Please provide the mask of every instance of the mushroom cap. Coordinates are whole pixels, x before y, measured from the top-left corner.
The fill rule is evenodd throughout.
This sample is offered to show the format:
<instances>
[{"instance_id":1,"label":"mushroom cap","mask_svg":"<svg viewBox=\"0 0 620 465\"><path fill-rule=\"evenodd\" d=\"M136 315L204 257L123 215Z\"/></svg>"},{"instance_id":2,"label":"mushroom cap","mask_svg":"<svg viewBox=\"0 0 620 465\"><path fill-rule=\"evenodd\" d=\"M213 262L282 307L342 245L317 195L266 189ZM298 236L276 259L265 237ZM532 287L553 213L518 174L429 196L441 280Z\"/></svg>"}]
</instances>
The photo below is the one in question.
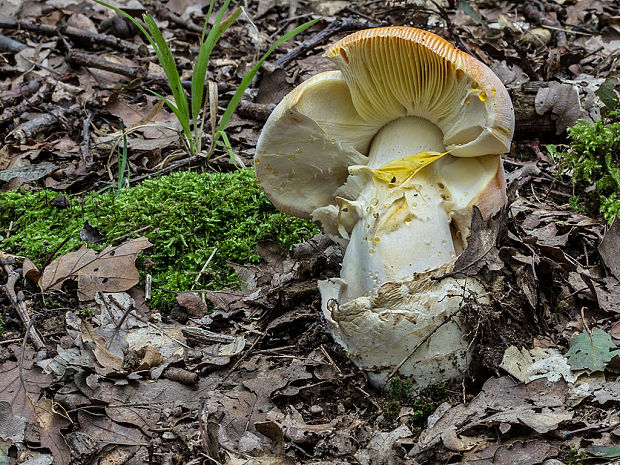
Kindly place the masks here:
<instances>
[{"instance_id":1,"label":"mushroom cap","mask_svg":"<svg viewBox=\"0 0 620 465\"><path fill-rule=\"evenodd\" d=\"M317 210L328 207L337 212L337 196L355 200L361 191L360 179L349 176L348 166L368 164L368 151L375 135L389 122L409 116L426 119L442 132L444 148L454 157L474 157L503 153L509 150L514 128L514 113L509 95L501 82L486 65L455 47L435 34L409 27L387 27L360 31L346 37L329 48L324 56L332 60L340 69L316 75L304 82L282 100L267 121L258 141L255 159L256 174L267 195L281 211L304 218L330 216Z\"/></svg>"}]
</instances>

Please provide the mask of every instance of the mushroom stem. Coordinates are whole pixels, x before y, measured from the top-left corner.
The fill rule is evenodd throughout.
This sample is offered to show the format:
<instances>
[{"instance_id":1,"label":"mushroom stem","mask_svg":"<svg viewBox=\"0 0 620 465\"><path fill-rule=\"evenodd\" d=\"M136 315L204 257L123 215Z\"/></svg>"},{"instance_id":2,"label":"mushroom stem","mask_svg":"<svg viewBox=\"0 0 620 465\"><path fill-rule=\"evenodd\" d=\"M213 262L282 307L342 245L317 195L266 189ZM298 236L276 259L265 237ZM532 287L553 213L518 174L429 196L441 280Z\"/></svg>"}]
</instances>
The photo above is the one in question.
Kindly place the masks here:
<instances>
[{"instance_id":1,"label":"mushroom stem","mask_svg":"<svg viewBox=\"0 0 620 465\"><path fill-rule=\"evenodd\" d=\"M353 228L343 261L341 277L348 284L341 297L344 302L362 296L373 295L382 284L409 279L416 273L435 270L456 257L456 253L451 230L451 218L444 206L450 195L445 185L437 179L434 163L429 165L397 184L395 175L392 183L376 177L374 167L385 167L390 161L424 152L440 152L444 150L441 131L427 120L416 117L405 117L389 123L377 134L371 146L368 167L351 167L351 175L365 176L365 187L355 203L360 219Z\"/></svg>"}]
</instances>

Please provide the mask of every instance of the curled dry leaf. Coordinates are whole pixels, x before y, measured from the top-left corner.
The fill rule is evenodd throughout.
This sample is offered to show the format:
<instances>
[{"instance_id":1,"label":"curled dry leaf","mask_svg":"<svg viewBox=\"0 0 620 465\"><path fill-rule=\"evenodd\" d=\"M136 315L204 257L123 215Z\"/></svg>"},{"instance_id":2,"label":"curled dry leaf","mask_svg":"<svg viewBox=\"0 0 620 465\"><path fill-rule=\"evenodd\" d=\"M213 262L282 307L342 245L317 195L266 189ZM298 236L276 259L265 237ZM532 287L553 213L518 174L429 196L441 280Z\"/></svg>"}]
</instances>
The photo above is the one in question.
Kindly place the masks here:
<instances>
[{"instance_id":1,"label":"curled dry leaf","mask_svg":"<svg viewBox=\"0 0 620 465\"><path fill-rule=\"evenodd\" d=\"M41 273L34 263L28 258L25 258L22 267L22 275L31 281L37 283L41 276Z\"/></svg>"},{"instance_id":2,"label":"curled dry leaf","mask_svg":"<svg viewBox=\"0 0 620 465\"><path fill-rule=\"evenodd\" d=\"M139 282L139 273L134 263L138 253L152 245L144 236L114 247L110 246L98 253L84 245L77 252L71 252L52 261L43 271L40 283L41 290L60 290L63 283L69 278L78 280L78 296L81 301L93 300L96 292L119 292L128 290Z\"/></svg>"}]
</instances>

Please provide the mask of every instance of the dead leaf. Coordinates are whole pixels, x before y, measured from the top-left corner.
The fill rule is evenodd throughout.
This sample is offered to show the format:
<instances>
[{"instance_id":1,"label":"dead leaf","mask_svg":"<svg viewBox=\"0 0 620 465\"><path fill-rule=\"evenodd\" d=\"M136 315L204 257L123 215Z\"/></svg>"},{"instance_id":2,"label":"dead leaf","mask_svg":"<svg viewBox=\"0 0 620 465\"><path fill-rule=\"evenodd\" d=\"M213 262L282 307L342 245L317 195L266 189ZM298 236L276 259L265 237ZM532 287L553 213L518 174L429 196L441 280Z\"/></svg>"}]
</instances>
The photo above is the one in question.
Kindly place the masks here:
<instances>
[{"instance_id":1,"label":"dead leaf","mask_svg":"<svg viewBox=\"0 0 620 465\"><path fill-rule=\"evenodd\" d=\"M42 162L37 164L24 166L0 171L0 182L7 182L14 178L22 178L29 182L37 180L42 178L55 171L59 168L58 166L48 162Z\"/></svg>"},{"instance_id":2,"label":"dead leaf","mask_svg":"<svg viewBox=\"0 0 620 465\"><path fill-rule=\"evenodd\" d=\"M510 444L492 444L483 449L465 453L463 457L464 463L475 465L501 465L509 463L513 465L534 465L544 462L548 457L556 455L558 450L545 441L537 440L532 441L516 441Z\"/></svg>"},{"instance_id":3,"label":"dead leaf","mask_svg":"<svg viewBox=\"0 0 620 465\"><path fill-rule=\"evenodd\" d=\"M105 238L98 228L93 226L87 221L85 221L84 225L79 234L80 240L84 242L96 243L101 242L106 239Z\"/></svg>"},{"instance_id":4,"label":"dead leaf","mask_svg":"<svg viewBox=\"0 0 620 465\"><path fill-rule=\"evenodd\" d=\"M23 441L26 424L26 419L13 413L12 410L11 403L4 401L0 401L0 441L10 441L14 443L19 443Z\"/></svg>"},{"instance_id":5,"label":"dead leaf","mask_svg":"<svg viewBox=\"0 0 620 465\"><path fill-rule=\"evenodd\" d=\"M205 315L208 311L208 307L206 304L198 294L193 292L178 292L176 299L179 305L185 309L190 316L197 317L201 317Z\"/></svg>"},{"instance_id":6,"label":"dead leaf","mask_svg":"<svg viewBox=\"0 0 620 465\"><path fill-rule=\"evenodd\" d=\"M43 397L37 403L35 407L39 430L41 446L51 451L56 463L68 463L70 459L70 451L65 442L60 430L72 423L64 415L60 415L56 410L57 405L49 398Z\"/></svg>"},{"instance_id":7,"label":"dead leaf","mask_svg":"<svg viewBox=\"0 0 620 465\"><path fill-rule=\"evenodd\" d=\"M82 340L86 343L90 343L94 344L94 354L97 361L103 368L110 372L118 372L122 371L123 365L123 359L111 352L108 347L104 338L96 332L92 325L86 321L82 321L81 332Z\"/></svg>"},{"instance_id":8,"label":"dead leaf","mask_svg":"<svg viewBox=\"0 0 620 465\"><path fill-rule=\"evenodd\" d=\"M443 408L437 419L429 420L429 427L420 434L419 440L410 453L414 457L423 456L425 452L442 445L442 437L446 431L453 431L457 434L464 434L473 429L477 431L481 428L504 424L526 425L541 434L557 429L559 423L572 419L573 412L566 410L567 384L563 381L552 383L542 377L528 384L517 384L508 377L487 380L479 395L467 405L460 404L452 407Z\"/></svg>"},{"instance_id":9,"label":"dead leaf","mask_svg":"<svg viewBox=\"0 0 620 465\"><path fill-rule=\"evenodd\" d=\"M23 262L22 269L22 275L27 279L35 283L39 281L41 273L34 263L30 259L26 257Z\"/></svg>"},{"instance_id":10,"label":"dead leaf","mask_svg":"<svg viewBox=\"0 0 620 465\"><path fill-rule=\"evenodd\" d=\"M620 220L616 217L608 231L605 234L598 249L601 256L606 265L614 276L620 281L620 253L618 253L620 250Z\"/></svg>"},{"instance_id":11,"label":"dead leaf","mask_svg":"<svg viewBox=\"0 0 620 465\"><path fill-rule=\"evenodd\" d=\"M454 266L454 271L459 271L463 270L468 275L476 275L485 266L492 270L499 270L503 267L503 263L499 258L496 246L497 238L500 230L503 217L502 213L499 213L492 218L484 220L480 211L476 205L472 209L471 234L468 238L468 246L458 258Z\"/></svg>"},{"instance_id":12,"label":"dead leaf","mask_svg":"<svg viewBox=\"0 0 620 465\"><path fill-rule=\"evenodd\" d=\"M119 446L128 446L132 451L132 455L136 455L139 449L146 446L147 442L146 438L140 430L120 425L112 421L105 416L92 414L84 411L79 411L77 416L80 427L79 431L70 433L66 437L67 442L76 458L82 462L89 457L96 456L101 457L111 454L114 449L118 450ZM115 463L117 462L103 461L101 463ZM135 463L148 463L141 460ZM127 463L123 459L120 463Z\"/></svg>"},{"instance_id":13,"label":"dead leaf","mask_svg":"<svg viewBox=\"0 0 620 465\"><path fill-rule=\"evenodd\" d=\"M78 279L78 298L83 301L94 299L96 292L119 292L128 290L139 282L139 273L134 264L137 255L141 250L153 246L144 236L119 245L106 247L100 254L84 245L78 251L69 253L54 260L43 271L40 284L42 290L60 290L64 281L70 279Z\"/></svg>"},{"instance_id":14,"label":"dead leaf","mask_svg":"<svg viewBox=\"0 0 620 465\"><path fill-rule=\"evenodd\" d=\"M397 464L396 457L393 447L398 440L408 437L412 435L411 431L406 425L402 425L392 431L388 432L375 431L372 436L365 449L359 449L354 456L362 465L393 465Z\"/></svg>"},{"instance_id":15,"label":"dead leaf","mask_svg":"<svg viewBox=\"0 0 620 465\"><path fill-rule=\"evenodd\" d=\"M585 113L580 110L580 104L579 93L576 87L572 85L551 81L548 87L539 89L535 98L535 106L537 114L542 115L550 111L553 117L556 121L556 134L560 134L565 131L567 127L572 126L581 118L588 117Z\"/></svg>"}]
</instances>

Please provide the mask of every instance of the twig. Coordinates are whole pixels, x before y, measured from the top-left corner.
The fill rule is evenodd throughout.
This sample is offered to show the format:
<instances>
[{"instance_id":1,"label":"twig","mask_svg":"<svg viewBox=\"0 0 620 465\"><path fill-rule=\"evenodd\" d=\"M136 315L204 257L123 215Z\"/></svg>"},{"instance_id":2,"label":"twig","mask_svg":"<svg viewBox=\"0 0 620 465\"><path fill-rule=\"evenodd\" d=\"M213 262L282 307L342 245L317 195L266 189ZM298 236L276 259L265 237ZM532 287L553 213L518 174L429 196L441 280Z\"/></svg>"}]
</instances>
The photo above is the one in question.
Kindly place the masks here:
<instances>
[{"instance_id":1,"label":"twig","mask_svg":"<svg viewBox=\"0 0 620 465\"><path fill-rule=\"evenodd\" d=\"M7 296L18 313L26 330L26 335L29 334L33 344L37 350L45 349L45 345L32 324L33 321L30 316L25 301L24 303L23 298L19 298L15 291L15 285L19 277L19 273L16 272L8 261L9 260L1 259L0 261L7 275L7 283L3 286Z\"/></svg>"},{"instance_id":2,"label":"twig","mask_svg":"<svg viewBox=\"0 0 620 465\"><path fill-rule=\"evenodd\" d=\"M150 301L152 297L152 276L151 274L147 274L145 280L145 301Z\"/></svg>"},{"instance_id":3,"label":"twig","mask_svg":"<svg viewBox=\"0 0 620 465\"><path fill-rule=\"evenodd\" d=\"M0 51L5 52L13 53L17 53L29 47L21 42L15 40L3 35L0 35Z\"/></svg>"},{"instance_id":4,"label":"twig","mask_svg":"<svg viewBox=\"0 0 620 465\"><path fill-rule=\"evenodd\" d=\"M338 366L335 363L322 344L321 344L320 348L322 352L327 359L330 363L336 370L337 372L341 374L342 372Z\"/></svg>"},{"instance_id":5,"label":"twig","mask_svg":"<svg viewBox=\"0 0 620 465\"><path fill-rule=\"evenodd\" d=\"M199 162L205 161L203 157L199 155L194 156L190 157L172 163L166 167L162 168L154 173L150 173L136 177L132 177L128 182L132 185L138 183L146 179L155 178L162 176L176 169Z\"/></svg>"},{"instance_id":6,"label":"twig","mask_svg":"<svg viewBox=\"0 0 620 465\"><path fill-rule=\"evenodd\" d=\"M430 279L434 281L440 280L457 275L462 273L472 266L477 263L485 257L489 252L495 248L495 244L490 247L482 254L470 263L460 269L451 271L440 276L432 276Z\"/></svg>"},{"instance_id":7,"label":"twig","mask_svg":"<svg viewBox=\"0 0 620 465\"><path fill-rule=\"evenodd\" d=\"M19 338L8 339L1 341L0 342L0 346L9 345L15 343L24 341L23 340L23 336ZM61 335L65 335L67 331L58 331L54 332L48 333L42 335L42 337L48 337Z\"/></svg>"},{"instance_id":8,"label":"twig","mask_svg":"<svg viewBox=\"0 0 620 465\"><path fill-rule=\"evenodd\" d=\"M224 377L219 380L218 385L220 385L228 379L228 378L237 368L248 356L252 351L257 344L267 335L267 331L263 331L252 344L249 349L242 354L234 365Z\"/></svg>"},{"instance_id":9,"label":"twig","mask_svg":"<svg viewBox=\"0 0 620 465\"><path fill-rule=\"evenodd\" d=\"M163 6L160 2L155 2L154 5L155 13L156 11L158 17L169 21L180 27L185 30L200 34L202 33L202 28L193 22L185 19L171 11L167 8Z\"/></svg>"},{"instance_id":10,"label":"twig","mask_svg":"<svg viewBox=\"0 0 620 465\"><path fill-rule=\"evenodd\" d=\"M114 62L89 53L74 49L67 55L67 61L76 66L81 66L89 68L93 68L111 72L133 79L141 78L145 81L152 82L159 85L168 86L168 81L162 77L151 75L142 76L141 67L133 66L129 66ZM186 90L191 90L191 81L182 79L181 83Z\"/></svg>"},{"instance_id":11,"label":"twig","mask_svg":"<svg viewBox=\"0 0 620 465\"><path fill-rule=\"evenodd\" d=\"M95 33L70 26L60 27L23 20L14 21L0 20L0 29L18 29L56 36L60 33L69 37L96 44L103 45L123 51L129 51L136 54L146 56L148 52L147 48L144 44L138 45L128 41L123 40L111 35Z\"/></svg>"},{"instance_id":12,"label":"twig","mask_svg":"<svg viewBox=\"0 0 620 465\"><path fill-rule=\"evenodd\" d=\"M126 308L112 295L108 295L109 300L111 301L119 308L124 312L121 318L118 322L115 327L115 330L119 330L126 319L134 308L133 304L130 304L128 308Z\"/></svg>"},{"instance_id":13,"label":"twig","mask_svg":"<svg viewBox=\"0 0 620 465\"><path fill-rule=\"evenodd\" d=\"M31 106L35 106L43 102L53 91L55 87L55 82L51 79L46 79L46 80L35 85L35 84L24 89L23 94L26 98L17 105L12 106L13 100L9 100L5 104L4 102L5 108L0 118L0 125L8 122L26 112ZM20 96L19 94L15 96L15 101L19 101Z\"/></svg>"},{"instance_id":14,"label":"twig","mask_svg":"<svg viewBox=\"0 0 620 465\"><path fill-rule=\"evenodd\" d=\"M561 434L562 439L566 439L572 435L588 431L592 431L597 433L601 433L608 432L615 430L619 425L620 427L620 422L617 422L605 427L601 427L597 425L593 425L585 427L575 430L565 432Z\"/></svg>"},{"instance_id":15,"label":"twig","mask_svg":"<svg viewBox=\"0 0 620 465\"><path fill-rule=\"evenodd\" d=\"M199 281L205 271L213 258L218 249L216 246L206 261L204 265L200 271L195 279L195 281L191 289L193 290L196 285Z\"/></svg>"},{"instance_id":16,"label":"twig","mask_svg":"<svg viewBox=\"0 0 620 465\"><path fill-rule=\"evenodd\" d=\"M337 20L333 21L326 27L318 33L306 40L269 65L264 65L264 68L268 70L285 66L304 52L313 48L317 45L328 39L335 34L342 31L354 29L371 27L377 25L361 22L350 17L343 20Z\"/></svg>"},{"instance_id":17,"label":"twig","mask_svg":"<svg viewBox=\"0 0 620 465\"><path fill-rule=\"evenodd\" d=\"M245 101L241 101L237 109L237 113L242 117L250 119L261 122L266 122L269 116L275 108L275 104L263 104Z\"/></svg>"},{"instance_id":18,"label":"twig","mask_svg":"<svg viewBox=\"0 0 620 465\"><path fill-rule=\"evenodd\" d=\"M82 157L87 167L93 165L93 156L90 150L90 126L93 115L93 112L88 112L87 118L83 121L83 139L82 143L80 147Z\"/></svg>"},{"instance_id":19,"label":"twig","mask_svg":"<svg viewBox=\"0 0 620 465\"><path fill-rule=\"evenodd\" d=\"M41 267L42 270L46 268L49 264L58 251L72 238L69 236L62 241L46 258Z\"/></svg>"},{"instance_id":20,"label":"twig","mask_svg":"<svg viewBox=\"0 0 620 465\"><path fill-rule=\"evenodd\" d=\"M154 226L152 225L148 225L133 231L117 237L113 239L112 238L112 242L121 242L130 237L136 234L139 234L144 232L152 228Z\"/></svg>"},{"instance_id":21,"label":"twig","mask_svg":"<svg viewBox=\"0 0 620 465\"><path fill-rule=\"evenodd\" d=\"M41 86L43 82L41 79L32 79L27 82L16 89L0 92L0 107L5 108L13 106L23 101L37 92Z\"/></svg>"}]
</instances>

